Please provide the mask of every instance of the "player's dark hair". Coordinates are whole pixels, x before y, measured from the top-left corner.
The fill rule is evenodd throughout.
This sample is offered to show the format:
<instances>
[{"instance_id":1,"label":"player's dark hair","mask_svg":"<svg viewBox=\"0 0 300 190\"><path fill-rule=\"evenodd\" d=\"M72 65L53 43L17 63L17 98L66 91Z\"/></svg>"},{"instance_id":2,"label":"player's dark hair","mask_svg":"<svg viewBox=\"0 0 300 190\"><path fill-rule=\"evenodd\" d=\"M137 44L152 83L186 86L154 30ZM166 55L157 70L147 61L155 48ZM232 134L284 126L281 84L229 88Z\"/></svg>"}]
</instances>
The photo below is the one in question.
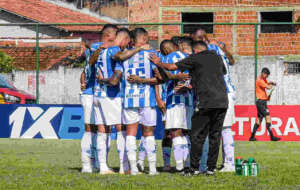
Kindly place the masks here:
<instances>
[{"instance_id":1,"label":"player's dark hair","mask_svg":"<svg viewBox=\"0 0 300 190\"><path fill-rule=\"evenodd\" d=\"M182 37L179 43L184 43L188 45L188 46L192 46L193 42L193 39L191 37L185 36L183 37Z\"/></svg>"},{"instance_id":2,"label":"player's dark hair","mask_svg":"<svg viewBox=\"0 0 300 190\"><path fill-rule=\"evenodd\" d=\"M208 48L206 43L203 41L194 41L192 44L193 49L197 46L202 46L206 48L207 49Z\"/></svg>"},{"instance_id":3,"label":"player's dark hair","mask_svg":"<svg viewBox=\"0 0 300 190\"><path fill-rule=\"evenodd\" d=\"M182 38L181 36L173 36L171 39L172 42L177 46L179 46L180 42L181 42Z\"/></svg>"},{"instance_id":4,"label":"player's dark hair","mask_svg":"<svg viewBox=\"0 0 300 190\"><path fill-rule=\"evenodd\" d=\"M198 28L196 29L190 34L194 35L199 31L204 31L206 34L206 30L202 28Z\"/></svg>"},{"instance_id":5,"label":"player's dark hair","mask_svg":"<svg viewBox=\"0 0 300 190\"><path fill-rule=\"evenodd\" d=\"M135 41L136 41L137 38L141 35L146 35L149 33L143 28L136 28L132 31L132 35L134 36L132 36Z\"/></svg>"},{"instance_id":6,"label":"player's dark hair","mask_svg":"<svg viewBox=\"0 0 300 190\"><path fill-rule=\"evenodd\" d=\"M106 29L111 28L118 30L118 29L117 25L111 24L105 24L102 29L101 28L100 34L104 32Z\"/></svg>"},{"instance_id":7,"label":"player's dark hair","mask_svg":"<svg viewBox=\"0 0 300 190\"><path fill-rule=\"evenodd\" d=\"M268 75L270 75L270 70L269 69L265 67L265 68L262 69L262 73L264 73Z\"/></svg>"},{"instance_id":8,"label":"player's dark hair","mask_svg":"<svg viewBox=\"0 0 300 190\"><path fill-rule=\"evenodd\" d=\"M121 32L127 33L130 37L130 30L129 32L128 28L123 28L125 27L118 29L116 34L123 33Z\"/></svg>"},{"instance_id":9,"label":"player's dark hair","mask_svg":"<svg viewBox=\"0 0 300 190\"><path fill-rule=\"evenodd\" d=\"M164 50L164 45L168 43L170 43L175 44L170 40L166 40L168 39L164 40L160 43L160 51L162 54L162 55L166 56L167 54Z\"/></svg>"}]
</instances>

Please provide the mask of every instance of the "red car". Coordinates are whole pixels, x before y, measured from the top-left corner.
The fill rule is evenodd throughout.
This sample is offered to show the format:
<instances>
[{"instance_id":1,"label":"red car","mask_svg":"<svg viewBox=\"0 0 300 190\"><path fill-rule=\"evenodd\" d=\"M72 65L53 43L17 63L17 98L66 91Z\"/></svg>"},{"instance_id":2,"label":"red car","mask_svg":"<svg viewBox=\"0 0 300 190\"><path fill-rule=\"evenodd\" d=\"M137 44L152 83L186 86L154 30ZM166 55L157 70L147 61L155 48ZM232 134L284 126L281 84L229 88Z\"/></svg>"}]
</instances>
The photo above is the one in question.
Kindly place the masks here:
<instances>
[{"instance_id":1,"label":"red car","mask_svg":"<svg viewBox=\"0 0 300 190\"><path fill-rule=\"evenodd\" d=\"M36 101L35 97L23 91L17 89L11 82L7 80L4 76L0 75L0 104L34 104Z\"/></svg>"}]
</instances>

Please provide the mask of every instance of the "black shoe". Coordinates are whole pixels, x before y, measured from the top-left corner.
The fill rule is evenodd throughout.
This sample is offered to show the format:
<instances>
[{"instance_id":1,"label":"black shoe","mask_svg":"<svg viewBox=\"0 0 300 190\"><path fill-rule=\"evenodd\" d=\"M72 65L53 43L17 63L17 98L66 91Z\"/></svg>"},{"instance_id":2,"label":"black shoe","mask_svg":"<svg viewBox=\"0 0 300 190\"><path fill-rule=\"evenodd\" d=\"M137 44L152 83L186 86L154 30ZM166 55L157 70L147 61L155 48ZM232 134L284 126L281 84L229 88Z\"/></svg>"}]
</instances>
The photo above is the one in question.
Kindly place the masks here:
<instances>
[{"instance_id":1,"label":"black shoe","mask_svg":"<svg viewBox=\"0 0 300 190\"><path fill-rule=\"evenodd\" d=\"M254 137L250 137L249 140L250 141L256 141L258 140Z\"/></svg>"},{"instance_id":2,"label":"black shoe","mask_svg":"<svg viewBox=\"0 0 300 190\"><path fill-rule=\"evenodd\" d=\"M206 176L211 176L215 175L215 170L207 170L206 172Z\"/></svg>"},{"instance_id":3,"label":"black shoe","mask_svg":"<svg viewBox=\"0 0 300 190\"><path fill-rule=\"evenodd\" d=\"M281 138L273 136L272 138L271 136L271 141L280 141L281 139Z\"/></svg>"},{"instance_id":4,"label":"black shoe","mask_svg":"<svg viewBox=\"0 0 300 190\"><path fill-rule=\"evenodd\" d=\"M200 174L202 173L198 170L196 170L192 168L185 168L184 171L184 176L196 176Z\"/></svg>"}]
</instances>

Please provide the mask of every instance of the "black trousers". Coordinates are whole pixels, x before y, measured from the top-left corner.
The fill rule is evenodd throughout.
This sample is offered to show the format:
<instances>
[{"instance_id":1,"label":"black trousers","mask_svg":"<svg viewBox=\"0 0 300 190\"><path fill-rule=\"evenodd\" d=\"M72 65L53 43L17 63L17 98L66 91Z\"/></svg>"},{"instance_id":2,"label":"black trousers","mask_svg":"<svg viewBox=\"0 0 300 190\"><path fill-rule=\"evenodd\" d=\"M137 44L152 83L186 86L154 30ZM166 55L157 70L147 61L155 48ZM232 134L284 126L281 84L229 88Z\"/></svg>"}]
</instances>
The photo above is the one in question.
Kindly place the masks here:
<instances>
[{"instance_id":1,"label":"black trousers","mask_svg":"<svg viewBox=\"0 0 300 190\"><path fill-rule=\"evenodd\" d=\"M226 112L227 108L209 108L205 109L200 109L198 113L194 113L192 120L191 141L191 167L196 170L199 170L199 163L202 153L203 145L208 134L209 140L209 149L208 158L207 162L208 170L212 171L216 168L216 164L218 159L220 142L221 138L221 133Z\"/></svg>"}]
</instances>

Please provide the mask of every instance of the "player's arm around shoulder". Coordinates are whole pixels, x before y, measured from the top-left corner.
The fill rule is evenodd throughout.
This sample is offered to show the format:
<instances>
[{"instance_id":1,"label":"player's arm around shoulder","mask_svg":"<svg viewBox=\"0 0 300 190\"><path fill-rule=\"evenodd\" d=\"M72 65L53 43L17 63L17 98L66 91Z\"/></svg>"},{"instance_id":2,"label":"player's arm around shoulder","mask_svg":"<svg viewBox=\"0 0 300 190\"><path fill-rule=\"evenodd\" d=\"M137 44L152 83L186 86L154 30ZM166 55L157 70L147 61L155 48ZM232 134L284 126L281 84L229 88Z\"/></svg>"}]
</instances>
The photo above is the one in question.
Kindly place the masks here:
<instances>
[{"instance_id":1,"label":"player's arm around shoulder","mask_svg":"<svg viewBox=\"0 0 300 190\"><path fill-rule=\"evenodd\" d=\"M219 43L217 44L220 48L225 54L229 61L229 65L231 65L231 66L235 64L235 61L232 54L230 53L225 44L226 43L221 42L217 42Z\"/></svg>"},{"instance_id":2,"label":"player's arm around shoulder","mask_svg":"<svg viewBox=\"0 0 300 190\"><path fill-rule=\"evenodd\" d=\"M111 86L115 86L118 85L122 76L122 72L118 70L115 70L112 76L113 77L107 78L103 78L102 74L100 74L102 75L98 74L98 78L97 79L99 84L106 84Z\"/></svg>"},{"instance_id":3,"label":"player's arm around shoulder","mask_svg":"<svg viewBox=\"0 0 300 190\"><path fill-rule=\"evenodd\" d=\"M148 45L146 45L139 47L133 49L120 51L113 56L113 59L117 61L124 61L128 59L140 51L146 50L150 50L151 49L150 45L146 44Z\"/></svg>"}]
</instances>

